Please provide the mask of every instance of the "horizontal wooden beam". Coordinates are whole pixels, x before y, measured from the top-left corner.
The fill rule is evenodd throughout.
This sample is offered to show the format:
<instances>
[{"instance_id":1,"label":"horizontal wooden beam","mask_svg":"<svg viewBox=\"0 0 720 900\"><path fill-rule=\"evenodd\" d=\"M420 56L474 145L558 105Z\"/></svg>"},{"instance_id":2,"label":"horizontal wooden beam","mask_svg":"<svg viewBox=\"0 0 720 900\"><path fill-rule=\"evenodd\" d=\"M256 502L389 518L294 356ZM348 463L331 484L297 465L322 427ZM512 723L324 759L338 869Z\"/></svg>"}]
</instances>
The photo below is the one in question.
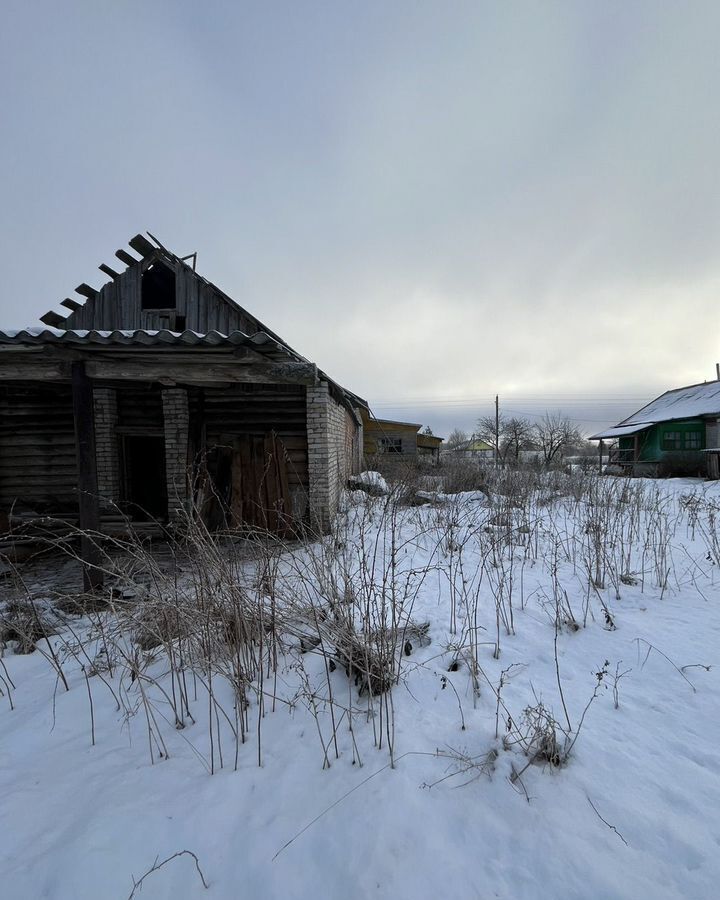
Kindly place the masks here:
<instances>
[{"instance_id":1,"label":"horizontal wooden beam","mask_svg":"<svg viewBox=\"0 0 720 900\"><path fill-rule=\"evenodd\" d=\"M212 384L285 384L315 386L318 382L317 369L314 364L293 362L239 364L232 358L220 361L207 356L186 361L175 359L164 361L156 356L143 358L143 354L137 354L132 358L118 357L111 353L104 353L102 358L87 358L86 374L94 380L121 380L185 384L202 386ZM18 353L0 353L0 380L39 381L70 378L70 360L56 359L18 358ZM37 349L27 346L27 351Z\"/></svg>"},{"instance_id":2,"label":"horizontal wooden beam","mask_svg":"<svg viewBox=\"0 0 720 900\"><path fill-rule=\"evenodd\" d=\"M40 321L51 327L59 327L66 323L66 318L56 312L51 310L40 317Z\"/></svg>"},{"instance_id":3,"label":"horizontal wooden beam","mask_svg":"<svg viewBox=\"0 0 720 900\"><path fill-rule=\"evenodd\" d=\"M139 261L126 251L122 249L119 249L114 253L117 258L128 266L133 266Z\"/></svg>"},{"instance_id":4,"label":"horizontal wooden beam","mask_svg":"<svg viewBox=\"0 0 720 900\"><path fill-rule=\"evenodd\" d=\"M107 357L102 360L88 360L86 369L88 376L93 379L152 381L172 381L180 384L243 383L301 384L313 386L318 382L316 366L308 363L264 363L245 365L215 363L171 362L165 363L148 360L113 360Z\"/></svg>"},{"instance_id":5,"label":"horizontal wooden beam","mask_svg":"<svg viewBox=\"0 0 720 900\"><path fill-rule=\"evenodd\" d=\"M130 247L143 257L149 256L152 253L157 249L150 241L141 234L137 234L128 242Z\"/></svg>"},{"instance_id":6,"label":"horizontal wooden beam","mask_svg":"<svg viewBox=\"0 0 720 900\"><path fill-rule=\"evenodd\" d=\"M78 310L82 308L83 304L76 301L76 300L70 298L66 298L61 301L61 305L73 312Z\"/></svg>"},{"instance_id":7,"label":"horizontal wooden beam","mask_svg":"<svg viewBox=\"0 0 720 900\"><path fill-rule=\"evenodd\" d=\"M82 283L77 287L75 288L75 292L89 299L93 299L98 295L98 291L86 283Z\"/></svg>"},{"instance_id":8,"label":"horizontal wooden beam","mask_svg":"<svg viewBox=\"0 0 720 900\"><path fill-rule=\"evenodd\" d=\"M6 357L3 353L0 357L0 380L39 381L69 378L70 374L70 363L57 361L41 361L33 359L32 361L18 363L16 357Z\"/></svg>"},{"instance_id":9,"label":"horizontal wooden beam","mask_svg":"<svg viewBox=\"0 0 720 900\"><path fill-rule=\"evenodd\" d=\"M119 273L106 264L103 263L98 266L99 270L110 277L114 280L120 277L120 273Z\"/></svg>"}]
</instances>

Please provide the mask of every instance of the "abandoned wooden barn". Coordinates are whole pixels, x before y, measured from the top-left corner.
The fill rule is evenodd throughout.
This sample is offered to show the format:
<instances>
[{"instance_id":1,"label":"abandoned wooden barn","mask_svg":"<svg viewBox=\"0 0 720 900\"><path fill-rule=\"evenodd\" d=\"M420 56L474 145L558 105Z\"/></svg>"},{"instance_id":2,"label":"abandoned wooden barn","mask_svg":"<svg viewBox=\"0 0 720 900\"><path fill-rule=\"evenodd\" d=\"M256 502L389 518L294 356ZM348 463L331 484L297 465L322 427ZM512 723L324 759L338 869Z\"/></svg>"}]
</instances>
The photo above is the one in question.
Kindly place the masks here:
<instances>
[{"instance_id":1,"label":"abandoned wooden barn","mask_svg":"<svg viewBox=\"0 0 720 900\"><path fill-rule=\"evenodd\" d=\"M76 290L83 300L65 299L66 318L53 311L40 319L46 327L0 332L0 512L12 522L49 517L104 531L124 520L173 523L191 514L199 514L210 527L250 526L285 532L300 523L326 529L336 511L346 477L359 470L363 447L361 412L366 402L336 384L187 263L155 241L138 235L129 242L137 257L122 249L115 254L126 268L99 266L110 280L98 291L84 283Z\"/></svg>"}]
</instances>

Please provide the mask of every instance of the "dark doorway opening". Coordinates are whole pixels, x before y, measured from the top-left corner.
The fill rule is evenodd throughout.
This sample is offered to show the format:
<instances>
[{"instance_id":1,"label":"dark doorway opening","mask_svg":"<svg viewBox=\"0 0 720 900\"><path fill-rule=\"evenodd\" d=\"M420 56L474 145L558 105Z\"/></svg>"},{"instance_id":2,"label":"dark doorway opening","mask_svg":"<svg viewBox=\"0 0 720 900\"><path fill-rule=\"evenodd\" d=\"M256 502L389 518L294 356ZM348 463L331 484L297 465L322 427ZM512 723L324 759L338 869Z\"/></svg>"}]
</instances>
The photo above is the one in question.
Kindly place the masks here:
<instances>
[{"instance_id":1,"label":"dark doorway opening","mask_svg":"<svg viewBox=\"0 0 720 900\"><path fill-rule=\"evenodd\" d=\"M165 444L163 436L125 435L123 441L124 487L123 494L127 513L134 521L166 520L168 511L168 503L165 458Z\"/></svg>"}]
</instances>

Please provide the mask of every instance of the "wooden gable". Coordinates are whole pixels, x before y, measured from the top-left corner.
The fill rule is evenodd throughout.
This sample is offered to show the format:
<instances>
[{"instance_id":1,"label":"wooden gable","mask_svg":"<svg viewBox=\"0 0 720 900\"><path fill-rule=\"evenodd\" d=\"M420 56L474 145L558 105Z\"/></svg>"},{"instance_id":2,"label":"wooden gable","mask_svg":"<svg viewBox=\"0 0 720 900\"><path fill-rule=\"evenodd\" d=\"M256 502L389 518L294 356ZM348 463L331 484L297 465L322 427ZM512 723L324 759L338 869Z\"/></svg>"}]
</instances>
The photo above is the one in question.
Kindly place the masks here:
<instances>
[{"instance_id":1,"label":"wooden gable","mask_svg":"<svg viewBox=\"0 0 720 900\"><path fill-rule=\"evenodd\" d=\"M112 279L97 290L84 282L75 289L81 299L65 299L62 304L69 312L66 317L52 311L41 318L44 323L64 330L135 330L140 329L181 331L190 330L202 333L218 331L224 334L234 331L240 331L251 335L261 331L277 336L214 285L197 273L187 262L159 245L153 244L141 235L137 235L129 242L132 249L141 255L139 259L124 250L118 250L115 257L127 266L123 272L105 264L99 266L100 270Z\"/></svg>"}]
</instances>

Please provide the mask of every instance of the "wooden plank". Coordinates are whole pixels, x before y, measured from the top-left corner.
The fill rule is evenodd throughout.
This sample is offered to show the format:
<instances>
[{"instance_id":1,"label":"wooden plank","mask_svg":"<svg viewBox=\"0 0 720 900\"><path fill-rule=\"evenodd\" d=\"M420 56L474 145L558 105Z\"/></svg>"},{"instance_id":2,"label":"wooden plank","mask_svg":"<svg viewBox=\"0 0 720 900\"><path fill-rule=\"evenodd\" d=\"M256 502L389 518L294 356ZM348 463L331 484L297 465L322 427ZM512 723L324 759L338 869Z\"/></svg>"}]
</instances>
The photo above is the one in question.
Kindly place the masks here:
<instances>
[{"instance_id":1,"label":"wooden plank","mask_svg":"<svg viewBox=\"0 0 720 900\"><path fill-rule=\"evenodd\" d=\"M95 444L93 395L92 383L86 375L84 361L72 362L72 385L73 413L77 450L79 523L83 533L81 537L81 555L83 562L83 573L84 589L89 592L103 586L103 573L100 568L101 556L97 540L100 523Z\"/></svg>"},{"instance_id":2,"label":"wooden plank","mask_svg":"<svg viewBox=\"0 0 720 900\"><path fill-rule=\"evenodd\" d=\"M97 297L94 304L94 327L101 330L112 330L112 325L111 302L110 298L115 286L112 281L103 287Z\"/></svg>"},{"instance_id":3,"label":"wooden plank","mask_svg":"<svg viewBox=\"0 0 720 900\"><path fill-rule=\"evenodd\" d=\"M73 312L82 308L83 304L76 301L76 300L70 298L66 298L61 301L61 305Z\"/></svg>"},{"instance_id":4,"label":"wooden plank","mask_svg":"<svg viewBox=\"0 0 720 900\"><path fill-rule=\"evenodd\" d=\"M86 283L82 283L77 287L75 288L75 292L89 299L93 299L97 296L99 292L97 290Z\"/></svg>"},{"instance_id":5,"label":"wooden plank","mask_svg":"<svg viewBox=\"0 0 720 900\"><path fill-rule=\"evenodd\" d=\"M265 526L269 531L276 533L278 529L278 508L281 501L281 491L279 483L275 437L271 431L264 435L263 444L263 473L264 491L266 502L266 519Z\"/></svg>"},{"instance_id":6,"label":"wooden plank","mask_svg":"<svg viewBox=\"0 0 720 900\"><path fill-rule=\"evenodd\" d=\"M251 462L253 470L253 500L255 508L255 523L262 528L267 529L267 518L266 514L267 508L264 473L264 439L262 435L251 435L250 439L251 453Z\"/></svg>"},{"instance_id":7,"label":"wooden plank","mask_svg":"<svg viewBox=\"0 0 720 900\"><path fill-rule=\"evenodd\" d=\"M243 492L245 487L242 475L242 462L237 439L232 439L233 453L231 467L231 477L232 489L230 511L233 526L238 527L242 525L244 520L244 499Z\"/></svg>"},{"instance_id":8,"label":"wooden plank","mask_svg":"<svg viewBox=\"0 0 720 900\"><path fill-rule=\"evenodd\" d=\"M88 376L95 379L109 379L151 381L167 378L180 383L201 385L207 383L269 383L314 385L317 381L317 370L313 364L289 362L242 366L194 360L186 363L131 360L108 359L87 362Z\"/></svg>"},{"instance_id":9,"label":"wooden plank","mask_svg":"<svg viewBox=\"0 0 720 900\"><path fill-rule=\"evenodd\" d=\"M180 266L178 271L175 274L175 310L178 316L185 316L185 328L191 327L188 321L187 294L187 270L184 266Z\"/></svg>"},{"instance_id":10,"label":"wooden plank","mask_svg":"<svg viewBox=\"0 0 720 900\"><path fill-rule=\"evenodd\" d=\"M208 295L209 291L208 286L194 279L196 292L194 303L197 307L197 325L196 330L202 333L206 333L211 330L208 324L209 319L208 310ZM193 302L189 297L189 303Z\"/></svg>"},{"instance_id":11,"label":"wooden plank","mask_svg":"<svg viewBox=\"0 0 720 900\"><path fill-rule=\"evenodd\" d=\"M120 273L119 273L105 263L99 265L99 270L106 274L114 280L120 277Z\"/></svg>"},{"instance_id":12,"label":"wooden plank","mask_svg":"<svg viewBox=\"0 0 720 900\"><path fill-rule=\"evenodd\" d=\"M254 468L252 464L252 446L250 436L241 436L235 443L236 451L239 456L239 463L241 471L243 498L243 524L254 525L256 522L255 516L256 510L256 488L254 476Z\"/></svg>"},{"instance_id":13,"label":"wooden plank","mask_svg":"<svg viewBox=\"0 0 720 900\"><path fill-rule=\"evenodd\" d=\"M19 364L7 361L0 355L0 380L19 380L23 381L30 380L52 380L70 377L70 363L37 361L25 364Z\"/></svg>"},{"instance_id":14,"label":"wooden plank","mask_svg":"<svg viewBox=\"0 0 720 900\"><path fill-rule=\"evenodd\" d=\"M125 264L130 267L134 265L140 261L135 258L126 251L122 249L115 250L115 255L119 260Z\"/></svg>"},{"instance_id":15,"label":"wooden plank","mask_svg":"<svg viewBox=\"0 0 720 900\"><path fill-rule=\"evenodd\" d=\"M141 266L138 265L126 272L124 277L121 301L121 321L130 323L124 327L132 328L142 328L141 315L141 283L142 273Z\"/></svg>"},{"instance_id":16,"label":"wooden plank","mask_svg":"<svg viewBox=\"0 0 720 900\"><path fill-rule=\"evenodd\" d=\"M279 509L281 514L279 524L279 532L282 534L286 533L292 526L292 501L290 491L287 467L287 460L283 444L275 433L274 437L275 449L275 455L279 485Z\"/></svg>"},{"instance_id":17,"label":"wooden plank","mask_svg":"<svg viewBox=\"0 0 720 900\"><path fill-rule=\"evenodd\" d=\"M150 241L141 234L137 234L128 241L129 246L144 258L155 252L157 249Z\"/></svg>"},{"instance_id":18,"label":"wooden plank","mask_svg":"<svg viewBox=\"0 0 720 900\"><path fill-rule=\"evenodd\" d=\"M59 313L51 310L40 317L40 321L49 326L57 328L63 326L66 322L66 317L61 316Z\"/></svg>"}]
</instances>

